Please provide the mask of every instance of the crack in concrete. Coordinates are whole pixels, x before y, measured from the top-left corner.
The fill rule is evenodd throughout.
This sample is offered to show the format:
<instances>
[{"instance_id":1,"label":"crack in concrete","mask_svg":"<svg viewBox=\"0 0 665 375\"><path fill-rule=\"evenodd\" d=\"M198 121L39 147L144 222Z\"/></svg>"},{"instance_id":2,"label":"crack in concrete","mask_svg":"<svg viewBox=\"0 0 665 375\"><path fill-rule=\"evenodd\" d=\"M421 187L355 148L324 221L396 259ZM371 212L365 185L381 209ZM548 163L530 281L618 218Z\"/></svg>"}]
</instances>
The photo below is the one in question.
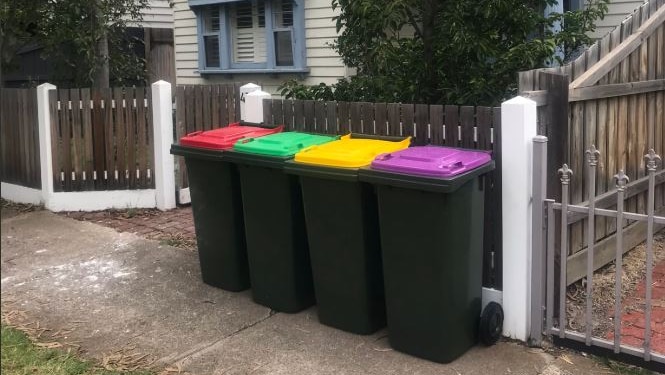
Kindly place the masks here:
<instances>
[{"instance_id":1,"label":"crack in concrete","mask_svg":"<svg viewBox=\"0 0 665 375\"><path fill-rule=\"evenodd\" d=\"M178 363L181 365L186 361L201 356L205 354L224 341L262 323L278 313L274 310L270 310L267 315L255 321L245 325L213 342L201 344L181 354L175 353L161 358L156 361L157 363L168 364Z\"/></svg>"}]
</instances>

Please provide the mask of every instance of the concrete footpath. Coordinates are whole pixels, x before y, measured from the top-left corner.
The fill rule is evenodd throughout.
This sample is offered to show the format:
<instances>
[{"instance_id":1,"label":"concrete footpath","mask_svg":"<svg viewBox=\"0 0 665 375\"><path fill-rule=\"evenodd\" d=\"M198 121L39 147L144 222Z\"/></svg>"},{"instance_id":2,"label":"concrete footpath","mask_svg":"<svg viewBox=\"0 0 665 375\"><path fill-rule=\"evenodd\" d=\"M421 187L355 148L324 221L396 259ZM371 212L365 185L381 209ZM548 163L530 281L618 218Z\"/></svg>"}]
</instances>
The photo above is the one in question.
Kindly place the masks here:
<instances>
[{"instance_id":1,"label":"concrete footpath","mask_svg":"<svg viewBox=\"0 0 665 375\"><path fill-rule=\"evenodd\" d=\"M317 320L315 307L297 314L277 313L253 303L249 292L231 293L201 283L196 253L175 248L131 234L41 211L17 214L3 210L1 230L1 260L2 314L12 324L30 327L42 340L78 346L85 356L111 366L115 363L154 367L172 374L181 371L194 374L474 374L607 374L612 372L592 359L572 354L551 353L504 341L492 347L476 347L451 364L443 365L401 354L389 348L386 330L367 336L354 335L320 325Z\"/></svg>"}]
</instances>

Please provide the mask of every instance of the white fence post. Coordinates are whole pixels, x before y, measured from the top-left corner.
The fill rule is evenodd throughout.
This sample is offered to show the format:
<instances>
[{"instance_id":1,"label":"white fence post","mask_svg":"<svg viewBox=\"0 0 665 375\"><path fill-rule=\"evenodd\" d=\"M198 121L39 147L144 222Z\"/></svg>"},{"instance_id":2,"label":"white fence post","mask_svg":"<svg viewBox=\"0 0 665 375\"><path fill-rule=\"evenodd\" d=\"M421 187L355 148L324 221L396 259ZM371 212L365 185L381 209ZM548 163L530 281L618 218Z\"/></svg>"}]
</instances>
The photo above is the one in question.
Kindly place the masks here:
<instances>
[{"instance_id":1,"label":"white fence post","mask_svg":"<svg viewBox=\"0 0 665 375\"><path fill-rule=\"evenodd\" d=\"M247 119L246 96L251 93L255 91L261 90L261 86L257 85L253 83L247 83L239 88L240 100L240 117L241 121L248 121Z\"/></svg>"},{"instance_id":2,"label":"white fence post","mask_svg":"<svg viewBox=\"0 0 665 375\"><path fill-rule=\"evenodd\" d=\"M176 194L175 181L175 170L174 157L170 153L170 147L173 142L173 128L171 84L165 81L161 80L151 84L152 96L152 105L154 140L154 151L156 199L156 205L158 209L163 210L171 209L176 207L175 192Z\"/></svg>"},{"instance_id":3,"label":"white fence post","mask_svg":"<svg viewBox=\"0 0 665 375\"><path fill-rule=\"evenodd\" d=\"M502 103L501 111L502 134L501 138L502 160L502 191L503 269L503 303L504 315L503 334L512 338L527 341L530 325L530 276L532 232L532 140L537 134L537 109L536 102L522 97L517 97Z\"/></svg>"},{"instance_id":4,"label":"white fence post","mask_svg":"<svg viewBox=\"0 0 665 375\"><path fill-rule=\"evenodd\" d=\"M257 90L250 93L245 96L245 108L246 112L245 116L244 121L257 124L262 123L264 119L263 108L263 100L272 97L269 93L259 90Z\"/></svg>"},{"instance_id":5,"label":"white fence post","mask_svg":"<svg viewBox=\"0 0 665 375\"><path fill-rule=\"evenodd\" d=\"M49 83L44 83L37 87L38 130L40 150L40 161L42 193L42 199L45 207L49 209L51 199L54 192L54 187L53 180L54 176L53 171L53 163L51 135L51 116L49 106L49 92L56 89L56 86Z\"/></svg>"}]
</instances>

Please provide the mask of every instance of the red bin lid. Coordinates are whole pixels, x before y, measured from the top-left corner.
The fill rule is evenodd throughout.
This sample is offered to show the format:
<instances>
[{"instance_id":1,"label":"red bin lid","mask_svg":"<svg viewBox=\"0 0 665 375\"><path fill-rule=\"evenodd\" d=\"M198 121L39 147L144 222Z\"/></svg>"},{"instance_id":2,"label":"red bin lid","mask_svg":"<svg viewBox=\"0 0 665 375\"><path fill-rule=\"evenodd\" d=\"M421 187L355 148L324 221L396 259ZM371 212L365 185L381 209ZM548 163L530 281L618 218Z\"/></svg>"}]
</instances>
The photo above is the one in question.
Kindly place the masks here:
<instances>
[{"instance_id":1,"label":"red bin lid","mask_svg":"<svg viewBox=\"0 0 665 375\"><path fill-rule=\"evenodd\" d=\"M274 128L266 128L251 126L240 125L240 123L233 123L225 127L207 131L199 131L188 134L180 138L180 144L186 146L216 150L226 150L231 149L238 140L245 138L255 138L275 133L279 133L283 130L283 126L279 126Z\"/></svg>"}]
</instances>

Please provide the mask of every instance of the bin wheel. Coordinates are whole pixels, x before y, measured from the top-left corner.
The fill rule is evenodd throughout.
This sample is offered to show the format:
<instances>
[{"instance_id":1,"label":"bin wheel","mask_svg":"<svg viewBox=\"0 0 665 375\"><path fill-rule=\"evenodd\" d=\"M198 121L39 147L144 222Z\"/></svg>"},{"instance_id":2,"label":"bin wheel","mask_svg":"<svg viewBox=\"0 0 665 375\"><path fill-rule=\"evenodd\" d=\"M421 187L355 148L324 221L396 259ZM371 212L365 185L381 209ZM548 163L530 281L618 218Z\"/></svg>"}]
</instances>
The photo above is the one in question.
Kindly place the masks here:
<instances>
[{"instance_id":1,"label":"bin wheel","mask_svg":"<svg viewBox=\"0 0 665 375\"><path fill-rule=\"evenodd\" d=\"M489 302L487 306L483 310L480 321L479 332L480 340L485 346L490 346L496 343L499 339L501 335L504 315L501 305L495 302Z\"/></svg>"}]
</instances>

